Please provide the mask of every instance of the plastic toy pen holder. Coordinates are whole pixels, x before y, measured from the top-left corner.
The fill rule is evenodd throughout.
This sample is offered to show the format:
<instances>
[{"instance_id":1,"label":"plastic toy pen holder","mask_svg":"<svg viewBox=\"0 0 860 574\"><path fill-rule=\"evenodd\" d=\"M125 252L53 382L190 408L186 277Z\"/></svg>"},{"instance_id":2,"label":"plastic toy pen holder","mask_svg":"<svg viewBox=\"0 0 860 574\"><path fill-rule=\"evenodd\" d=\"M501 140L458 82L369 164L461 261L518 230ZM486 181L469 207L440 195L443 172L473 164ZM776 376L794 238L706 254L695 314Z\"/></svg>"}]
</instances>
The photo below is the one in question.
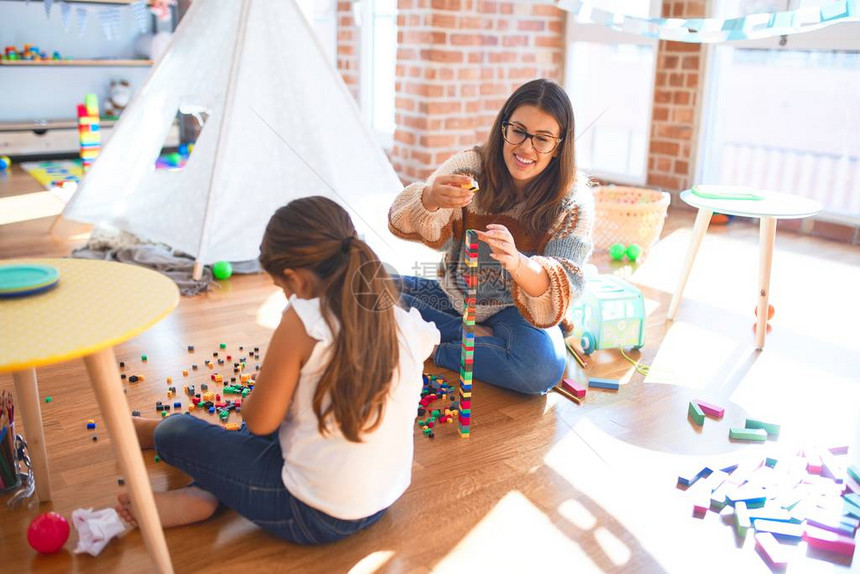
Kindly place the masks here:
<instances>
[{"instance_id":1,"label":"plastic toy pen holder","mask_svg":"<svg viewBox=\"0 0 860 574\"><path fill-rule=\"evenodd\" d=\"M0 493L6 492L18 488L21 484L21 480L18 471L18 462L15 447L15 430L14 423L0 428Z\"/></svg>"}]
</instances>

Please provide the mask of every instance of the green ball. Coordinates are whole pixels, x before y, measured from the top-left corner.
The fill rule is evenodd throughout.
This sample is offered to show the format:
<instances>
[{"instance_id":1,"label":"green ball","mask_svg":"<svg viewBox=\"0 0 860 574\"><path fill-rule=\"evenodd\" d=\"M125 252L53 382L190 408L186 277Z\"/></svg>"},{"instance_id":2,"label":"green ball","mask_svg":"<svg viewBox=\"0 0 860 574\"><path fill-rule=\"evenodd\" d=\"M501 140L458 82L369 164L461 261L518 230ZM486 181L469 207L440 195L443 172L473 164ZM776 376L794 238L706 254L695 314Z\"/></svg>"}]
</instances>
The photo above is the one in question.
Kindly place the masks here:
<instances>
[{"instance_id":1,"label":"green ball","mask_svg":"<svg viewBox=\"0 0 860 574\"><path fill-rule=\"evenodd\" d=\"M233 272L232 266L230 262L224 261L218 261L212 265L212 272L215 279L219 280L223 280L227 279L231 277Z\"/></svg>"},{"instance_id":2,"label":"green ball","mask_svg":"<svg viewBox=\"0 0 860 574\"><path fill-rule=\"evenodd\" d=\"M630 244L626 250L626 254L629 260L634 262L641 256L643 249L637 244Z\"/></svg>"},{"instance_id":3,"label":"green ball","mask_svg":"<svg viewBox=\"0 0 860 574\"><path fill-rule=\"evenodd\" d=\"M611 246L609 250L609 254L612 260L620 261L624 256L626 252L624 244L616 243Z\"/></svg>"}]
</instances>

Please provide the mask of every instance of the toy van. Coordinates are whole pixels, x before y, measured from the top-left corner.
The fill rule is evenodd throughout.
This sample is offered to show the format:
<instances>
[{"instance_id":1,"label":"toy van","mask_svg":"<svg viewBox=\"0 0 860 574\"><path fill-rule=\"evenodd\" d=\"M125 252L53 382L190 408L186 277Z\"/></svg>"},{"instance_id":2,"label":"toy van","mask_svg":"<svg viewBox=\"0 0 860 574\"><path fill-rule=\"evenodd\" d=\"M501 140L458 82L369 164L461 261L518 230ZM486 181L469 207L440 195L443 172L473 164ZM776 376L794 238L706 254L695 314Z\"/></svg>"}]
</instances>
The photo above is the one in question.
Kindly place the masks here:
<instances>
[{"instance_id":1,"label":"toy van","mask_svg":"<svg viewBox=\"0 0 860 574\"><path fill-rule=\"evenodd\" d=\"M572 305L571 316L574 323L574 336L578 337L583 351L588 355L599 349L631 348L638 349L644 345L645 319L644 297L641 291L630 283L612 275L595 275L587 278L583 295Z\"/></svg>"}]
</instances>

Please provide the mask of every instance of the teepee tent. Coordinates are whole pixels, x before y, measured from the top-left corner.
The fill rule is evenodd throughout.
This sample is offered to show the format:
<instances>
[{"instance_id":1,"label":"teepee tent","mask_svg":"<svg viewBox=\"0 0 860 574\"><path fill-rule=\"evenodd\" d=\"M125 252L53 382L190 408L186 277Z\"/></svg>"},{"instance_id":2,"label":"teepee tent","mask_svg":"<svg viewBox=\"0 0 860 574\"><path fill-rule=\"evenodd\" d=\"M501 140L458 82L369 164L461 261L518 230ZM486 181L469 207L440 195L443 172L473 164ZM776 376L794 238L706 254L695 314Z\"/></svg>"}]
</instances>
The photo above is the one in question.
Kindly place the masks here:
<instances>
[{"instance_id":1,"label":"teepee tent","mask_svg":"<svg viewBox=\"0 0 860 574\"><path fill-rule=\"evenodd\" d=\"M266 223L273 212L293 198L324 194L349 210L360 232L389 244L377 225L361 215L362 206L377 204L372 197L388 196L402 187L388 160L361 119L355 102L326 56L294 0L195 0L176 32L172 43L117 124L112 136L63 214L68 219L96 224L104 223L151 241L162 242L196 257L195 276L199 277L201 266L221 260L238 261L256 259ZM155 170L155 164L178 110L208 116L185 167L179 171Z\"/></svg>"}]
</instances>

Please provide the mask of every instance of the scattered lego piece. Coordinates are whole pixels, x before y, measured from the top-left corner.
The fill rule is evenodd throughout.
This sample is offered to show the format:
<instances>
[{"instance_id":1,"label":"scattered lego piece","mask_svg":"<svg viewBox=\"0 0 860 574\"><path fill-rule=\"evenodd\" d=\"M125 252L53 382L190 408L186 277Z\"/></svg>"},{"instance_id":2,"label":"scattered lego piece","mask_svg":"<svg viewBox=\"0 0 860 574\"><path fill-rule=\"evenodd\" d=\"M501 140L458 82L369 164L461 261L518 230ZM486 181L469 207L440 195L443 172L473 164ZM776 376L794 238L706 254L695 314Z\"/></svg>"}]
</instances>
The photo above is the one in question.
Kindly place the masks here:
<instances>
[{"instance_id":1,"label":"scattered lego piece","mask_svg":"<svg viewBox=\"0 0 860 574\"><path fill-rule=\"evenodd\" d=\"M803 538L809 547L846 556L853 556L856 546L854 538L818 528L814 526L807 525L803 534Z\"/></svg>"},{"instance_id":2,"label":"scattered lego piece","mask_svg":"<svg viewBox=\"0 0 860 574\"><path fill-rule=\"evenodd\" d=\"M750 429L764 429L767 433L768 437L778 437L780 432L780 425L778 424L766 422L760 420L747 418L745 424L745 428Z\"/></svg>"},{"instance_id":3,"label":"scattered lego piece","mask_svg":"<svg viewBox=\"0 0 860 574\"><path fill-rule=\"evenodd\" d=\"M93 435L92 438L93 442L96 442L98 440L98 436L97 435Z\"/></svg>"},{"instance_id":4,"label":"scattered lego piece","mask_svg":"<svg viewBox=\"0 0 860 574\"><path fill-rule=\"evenodd\" d=\"M166 379L166 383L169 384L171 384L173 382L172 377L168 376Z\"/></svg>"},{"instance_id":5,"label":"scattered lego piece","mask_svg":"<svg viewBox=\"0 0 860 574\"><path fill-rule=\"evenodd\" d=\"M576 397L581 399L585 397L586 393L586 387L572 379L568 378L564 378L562 382L563 389L574 395Z\"/></svg>"},{"instance_id":6,"label":"scattered lego piece","mask_svg":"<svg viewBox=\"0 0 860 574\"><path fill-rule=\"evenodd\" d=\"M141 357L141 361L143 362L147 362L148 360L148 358L146 354L143 354Z\"/></svg>"},{"instance_id":7,"label":"scattered lego piece","mask_svg":"<svg viewBox=\"0 0 860 574\"><path fill-rule=\"evenodd\" d=\"M224 343L220 343L220 349L226 349L227 345Z\"/></svg>"},{"instance_id":8,"label":"scattered lego piece","mask_svg":"<svg viewBox=\"0 0 860 574\"><path fill-rule=\"evenodd\" d=\"M194 352L195 349L193 345L188 345L187 348L187 350L189 353Z\"/></svg>"},{"instance_id":9,"label":"scattered lego piece","mask_svg":"<svg viewBox=\"0 0 860 574\"><path fill-rule=\"evenodd\" d=\"M241 428L241 424L237 422L232 422L225 425L225 429L229 431L237 431Z\"/></svg>"},{"instance_id":10,"label":"scattered lego piece","mask_svg":"<svg viewBox=\"0 0 860 574\"><path fill-rule=\"evenodd\" d=\"M132 375L128 377L128 381L131 383L135 383L139 381L139 377L136 375Z\"/></svg>"},{"instance_id":11,"label":"scattered lego piece","mask_svg":"<svg viewBox=\"0 0 860 574\"><path fill-rule=\"evenodd\" d=\"M785 568L788 564L788 555L787 551L776 539L770 532L758 532L755 536L757 550L763 555L767 563L772 567L776 569Z\"/></svg>"},{"instance_id":12,"label":"scattered lego piece","mask_svg":"<svg viewBox=\"0 0 860 574\"><path fill-rule=\"evenodd\" d=\"M121 379L125 380L127 377L125 373L121 373Z\"/></svg>"},{"instance_id":13,"label":"scattered lego piece","mask_svg":"<svg viewBox=\"0 0 860 574\"><path fill-rule=\"evenodd\" d=\"M119 486L123 486L125 485L125 481L124 478L120 477L117 479L117 483Z\"/></svg>"},{"instance_id":14,"label":"scattered lego piece","mask_svg":"<svg viewBox=\"0 0 860 574\"><path fill-rule=\"evenodd\" d=\"M730 439L734 440L755 441L762 442L766 441L768 435L766 430L762 429L736 428L730 428L729 435Z\"/></svg>"},{"instance_id":15,"label":"scattered lego piece","mask_svg":"<svg viewBox=\"0 0 860 574\"><path fill-rule=\"evenodd\" d=\"M717 419L721 419L724 415L725 409L722 407L717 406L699 399L694 400L694 401L706 415Z\"/></svg>"},{"instance_id":16,"label":"scattered lego piece","mask_svg":"<svg viewBox=\"0 0 860 574\"><path fill-rule=\"evenodd\" d=\"M46 396L45 399L45 403L51 403L52 401L52 397L50 396Z\"/></svg>"},{"instance_id":17,"label":"scattered lego piece","mask_svg":"<svg viewBox=\"0 0 860 574\"><path fill-rule=\"evenodd\" d=\"M157 463L159 463L161 461L161 457L160 456L156 454L154 457L154 461Z\"/></svg>"},{"instance_id":18,"label":"scattered lego piece","mask_svg":"<svg viewBox=\"0 0 860 574\"><path fill-rule=\"evenodd\" d=\"M688 408L688 415L691 420L698 426L703 426L705 417L705 415L703 411L698 404L694 401L690 401Z\"/></svg>"},{"instance_id":19,"label":"scattered lego piece","mask_svg":"<svg viewBox=\"0 0 860 574\"><path fill-rule=\"evenodd\" d=\"M132 414L133 417L139 417L141 416L140 411L136 410L133 410L131 414Z\"/></svg>"},{"instance_id":20,"label":"scattered lego piece","mask_svg":"<svg viewBox=\"0 0 860 574\"><path fill-rule=\"evenodd\" d=\"M618 380L605 379L599 378L589 378L588 383L589 387L606 389L615 390L619 390L620 385Z\"/></svg>"},{"instance_id":21,"label":"scattered lego piece","mask_svg":"<svg viewBox=\"0 0 860 574\"><path fill-rule=\"evenodd\" d=\"M88 430L92 430L96 428L96 423L91 419L87 422L86 427Z\"/></svg>"}]
</instances>

